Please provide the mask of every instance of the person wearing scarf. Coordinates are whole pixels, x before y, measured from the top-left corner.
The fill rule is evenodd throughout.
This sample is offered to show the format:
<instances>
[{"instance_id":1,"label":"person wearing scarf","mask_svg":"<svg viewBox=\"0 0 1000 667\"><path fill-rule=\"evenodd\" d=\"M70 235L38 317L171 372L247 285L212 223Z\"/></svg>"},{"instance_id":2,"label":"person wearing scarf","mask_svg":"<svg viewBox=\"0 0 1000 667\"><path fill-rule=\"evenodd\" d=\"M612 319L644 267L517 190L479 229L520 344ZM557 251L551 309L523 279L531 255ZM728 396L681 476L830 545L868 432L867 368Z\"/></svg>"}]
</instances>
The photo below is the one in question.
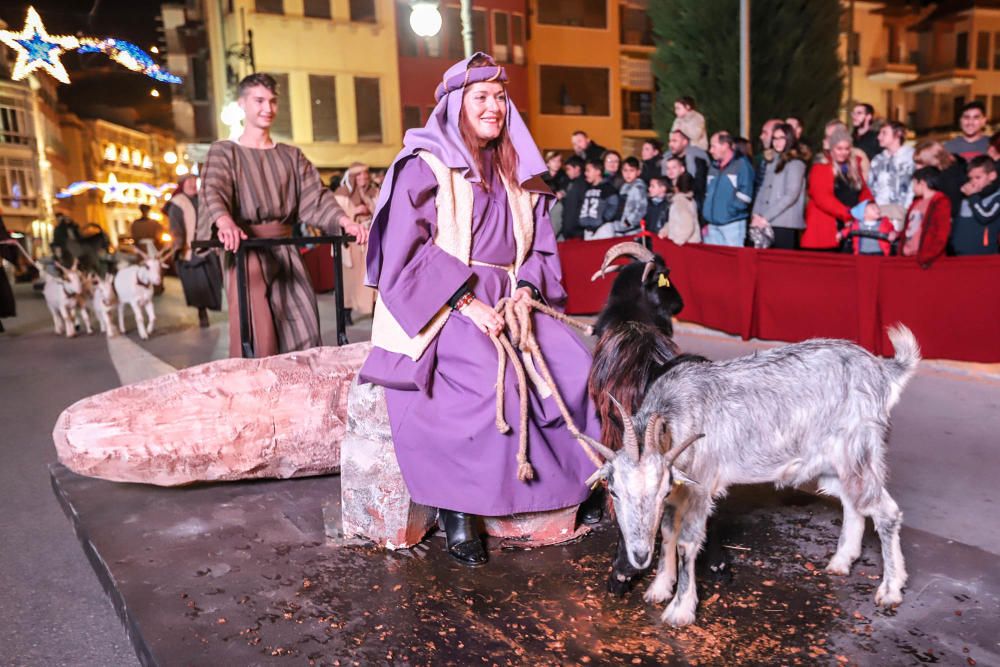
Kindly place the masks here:
<instances>
[{"instance_id":1,"label":"person wearing scarf","mask_svg":"<svg viewBox=\"0 0 1000 667\"><path fill-rule=\"evenodd\" d=\"M378 196L378 186L372 181L368 165L356 161L349 168L334 193L335 198L340 206L353 221L368 229ZM371 315L374 309L375 291L365 285L365 259L367 251L367 244L351 243L343 257L344 301L348 324L353 324L353 315Z\"/></svg>"},{"instance_id":2,"label":"person wearing scarf","mask_svg":"<svg viewBox=\"0 0 1000 667\"><path fill-rule=\"evenodd\" d=\"M497 354L489 336L501 333L504 323L493 307L503 297L538 299L558 308L565 300L556 243L547 214L555 198L539 177L547 167L505 87L506 73L489 56L479 53L450 67L437 87L435 108L425 127L407 131L403 148L387 172L373 219L367 261L367 283L379 290L372 330L373 350L360 372L359 381L383 385L398 462L414 502L441 509L449 553L463 565L482 565L487 559L474 518L554 510L578 505L590 496L585 481L596 468L566 427L549 388L530 366L528 387L519 390L511 364L504 379L506 415L518 414L518 390L529 392L528 453L536 474L531 481L518 481L518 427L503 435L496 427ZM575 423L589 436L599 438L600 426L586 387L591 353L569 328L547 316L533 316L536 337ZM584 506L584 521L600 520L599 505Z\"/></svg>"}]
</instances>

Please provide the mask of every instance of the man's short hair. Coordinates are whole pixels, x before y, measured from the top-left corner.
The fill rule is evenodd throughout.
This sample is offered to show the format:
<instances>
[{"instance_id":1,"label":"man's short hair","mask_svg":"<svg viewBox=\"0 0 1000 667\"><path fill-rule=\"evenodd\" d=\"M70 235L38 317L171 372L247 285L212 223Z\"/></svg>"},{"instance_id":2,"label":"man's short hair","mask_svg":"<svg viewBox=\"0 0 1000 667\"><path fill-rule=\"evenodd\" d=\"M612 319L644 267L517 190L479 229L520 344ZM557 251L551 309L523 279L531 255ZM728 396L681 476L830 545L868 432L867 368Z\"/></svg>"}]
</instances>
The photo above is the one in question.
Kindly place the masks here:
<instances>
[{"instance_id":1,"label":"man's short hair","mask_svg":"<svg viewBox=\"0 0 1000 667\"><path fill-rule=\"evenodd\" d=\"M675 155L671 155L666 161L668 163L674 161L678 163L686 169L686 164L684 159Z\"/></svg>"},{"instance_id":2,"label":"man's short hair","mask_svg":"<svg viewBox=\"0 0 1000 667\"><path fill-rule=\"evenodd\" d=\"M630 167L636 169L641 169L641 164L638 158L630 156L625 158L622 164Z\"/></svg>"},{"instance_id":3,"label":"man's short hair","mask_svg":"<svg viewBox=\"0 0 1000 667\"><path fill-rule=\"evenodd\" d=\"M585 138L589 138L589 136L586 131L580 130L578 129L573 132L571 136L581 136Z\"/></svg>"},{"instance_id":4,"label":"man's short hair","mask_svg":"<svg viewBox=\"0 0 1000 667\"><path fill-rule=\"evenodd\" d=\"M564 167L571 167L583 169L585 165L585 161L579 156L574 154L564 161Z\"/></svg>"},{"instance_id":5,"label":"man's short hair","mask_svg":"<svg viewBox=\"0 0 1000 667\"><path fill-rule=\"evenodd\" d=\"M668 177L656 175L650 178L650 184L657 183L665 188L669 188L670 184Z\"/></svg>"},{"instance_id":6,"label":"man's short hair","mask_svg":"<svg viewBox=\"0 0 1000 667\"><path fill-rule=\"evenodd\" d=\"M653 138L648 138L643 141L643 144L648 145L654 148L657 153L662 152L663 145L662 142L657 139Z\"/></svg>"},{"instance_id":7,"label":"man's short hair","mask_svg":"<svg viewBox=\"0 0 1000 667\"><path fill-rule=\"evenodd\" d=\"M857 102L854 106L854 108L859 107L859 106L864 108L866 115L874 116L875 112L874 108L871 104L862 102Z\"/></svg>"},{"instance_id":8,"label":"man's short hair","mask_svg":"<svg viewBox=\"0 0 1000 667\"><path fill-rule=\"evenodd\" d=\"M602 160L594 159L589 159L585 161L585 166L592 166L602 172L604 168Z\"/></svg>"},{"instance_id":9,"label":"man's short hair","mask_svg":"<svg viewBox=\"0 0 1000 667\"><path fill-rule=\"evenodd\" d=\"M931 166L927 166L915 170L912 175L912 181L918 181L923 182L926 186L935 191L940 190L941 182L941 172L938 168Z\"/></svg>"},{"instance_id":10,"label":"man's short hair","mask_svg":"<svg viewBox=\"0 0 1000 667\"><path fill-rule=\"evenodd\" d=\"M961 107L960 111L960 115L964 114L966 111L974 109L978 110L981 114L986 115L986 109L985 105L982 101L976 100L972 100Z\"/></svg>"},{"instance_id":11,"label":"man's short hair","mask_svg":"<svg viewBox=\"0 0 1000 667\"><path fill-rule=\"evenodd\" d=\"M252 87L261 86L265 88L273 94L277 96L277 81L271 75L264 73L254 73L243 78L238 85L238 97L243 97Z\"/></svg>"},{"instance_id":12,"label":"man's short hair","mask_svg":"<svg viewBox=\"0 0 1000 667\"><path fill-rule=\"evenodd\" d=\"M146 217L151 209L150 205L144 204L140 204L138 207L142 216Z\"/></svg>"},{"instance_id":13,"label":"man's short hair","mask_svg":"<svg viewBox=\"0 0 1000 667\"><path fill-rule=\"evenodd\" d=\"M905 140L906 134L906 127L903 123L894 120L886 122L886 126L890 128L894 135L898 138L901 143Z\"/></svg>"},{"instance_id":14,"label":"man's short hair","mask_svg":"<svg viewBox=\"0 0 1000 667\"><path fill-rule=\"evenodd\" d=\"M671 134L676 134L683 138L686 142L690 143L691 141L690 137L688 137L686 133L679 129L675 129L671 131Z\"/></svg>"},{"instance_id":15,"label":"man's short hair","mask_svg":"<svg viewBox=\"0 0 1000 667\"><path fill-rule=\"evenodd\" d=\"M736 140L728 131L719 131L711 136L719 143L727 144L732 150L736 150L737 145Z\"/></svg>"},{"instance_id":16,"label":"man's short hair","mask_svg":"<svg viewBox=\"0 0 1000 667\"><path fill-rule=\"evenodd\" d=\"M984 170L986 174L996 173L996 166L994 161L989 155L980 155L971 159L968 164L967 172L973 169L980 168Z\"/></svg>"}]
</instances>

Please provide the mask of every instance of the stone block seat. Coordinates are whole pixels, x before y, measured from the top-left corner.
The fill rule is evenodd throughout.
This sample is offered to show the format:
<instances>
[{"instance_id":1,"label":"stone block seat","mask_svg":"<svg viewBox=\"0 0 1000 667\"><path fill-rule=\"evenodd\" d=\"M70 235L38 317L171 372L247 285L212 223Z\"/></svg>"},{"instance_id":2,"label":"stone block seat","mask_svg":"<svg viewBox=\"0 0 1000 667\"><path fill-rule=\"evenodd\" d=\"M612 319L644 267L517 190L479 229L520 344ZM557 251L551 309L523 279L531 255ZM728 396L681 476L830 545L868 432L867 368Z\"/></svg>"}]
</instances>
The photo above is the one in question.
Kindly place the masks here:
<instances>
[{"instance_id":1,"label":"stone block seat","mask_svg":"<svg viewBox=\"0 0 1000 667\"><path fill-rule=\"evenodd\" d=\"M363 538L389 549L409 548L420 542L435 523L437 510L412 501L396 460L383 388L375 385L359 384L355 381L348 394L347 411L347 431L341 446L341 481L342 531L345 538ZM485 517L484 524L487 534L500 540L503 545L530 547L557 544L578 538L590 530L585 526L576 526L577 505L565 509L500 517Z\"/></svg>"}]
</instances>

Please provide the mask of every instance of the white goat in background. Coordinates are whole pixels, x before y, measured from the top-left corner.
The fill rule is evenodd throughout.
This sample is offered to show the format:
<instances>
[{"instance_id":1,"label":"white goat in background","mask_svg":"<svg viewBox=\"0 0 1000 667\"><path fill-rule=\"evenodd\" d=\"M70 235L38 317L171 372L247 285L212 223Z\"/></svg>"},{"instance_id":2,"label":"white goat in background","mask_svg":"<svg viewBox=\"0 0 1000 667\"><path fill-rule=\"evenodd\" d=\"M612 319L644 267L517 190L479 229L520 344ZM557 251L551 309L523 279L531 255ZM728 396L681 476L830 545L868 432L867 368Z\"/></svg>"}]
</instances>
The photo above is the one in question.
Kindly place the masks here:
<instances>
[{"instance_id":1,"label":"white goat in background","mask_svg":"<svg viewBox=\"0 0 1000 667\"><path fill-rule=\"evenodd\" d=\"M162 285L162 270L167 266L165 260L174 250L169 249L150 255L137 248L134 250L142 259L141 263L120 269L115 276L113 286L118 298L118 319L120 331L125 334L124 307L129 304L133 313L140 338L147 339L154 328L156 319L153 299L155 287ZM143 311L145 311L147 322L143 318Z\"/></svg>"},{"instance_id":2,"label":"white goat in background","mask_svg":"<svg viewBox=\"0 0 1000 667\"><path fill-rule=\"evenodd\" d=\"M76 319L79 308L79 301L83 294L83 277L77 269L78 263L75 259L73 265L68 269L56 261L55 266L61 273L61 277L52 274L40 267L38 267L44 279L44 287L43 292L46 304L53 318L54 330L57 335L64 335L69 338L74 336L76 332Z\"/></svg>"},{"instance_id":3,"label":"white goat in background","mask_svg":"<svg viewBox=\"0 0 1000 667\"><path fill-rule=\"evenodd\" d=\"M113 321L112 312L117 304L117 297L114 287L114 275L109 272L103 277L94 274L90 279L91 291L91 308L94 312L101 332L105 333L108 338L116 336L117 330Z\"/></svg>"},{"instance_id":4,"label":"white goat in background","mask_svg":"<svg viewBox=\"0 0 1000 667\"><path fill-rule=\"evenodd\" d=\"M755 353L751 356L719 362L693 360L676 365L651 384L635 419L619 406L625 426L623 449L617 452L599 447L608 462L591 479L607 478L629 565L642 571L651 565L658 531L663 534L658 570L644 597L651 604L671 600L661 618L674 627L693 623L697 604L694 561L705 539L705 525L717 498L724 496L729 485L771 483L780 486L799 486L818 479L820 492L840 497L843 508L843 522L837 549L826 569L832 574L847 574L861 552L866 517L871 516L882 545L883 577L874 599L881 606L899 605L907 577L899 536L903 513L886 489L885 449L892 409L920 360L919 346L910 330L900 325L889 330L896 357L882 360L848 341L817 339ZM637 433L646 432L641 452Z\"/></svg>"}]
</instances>

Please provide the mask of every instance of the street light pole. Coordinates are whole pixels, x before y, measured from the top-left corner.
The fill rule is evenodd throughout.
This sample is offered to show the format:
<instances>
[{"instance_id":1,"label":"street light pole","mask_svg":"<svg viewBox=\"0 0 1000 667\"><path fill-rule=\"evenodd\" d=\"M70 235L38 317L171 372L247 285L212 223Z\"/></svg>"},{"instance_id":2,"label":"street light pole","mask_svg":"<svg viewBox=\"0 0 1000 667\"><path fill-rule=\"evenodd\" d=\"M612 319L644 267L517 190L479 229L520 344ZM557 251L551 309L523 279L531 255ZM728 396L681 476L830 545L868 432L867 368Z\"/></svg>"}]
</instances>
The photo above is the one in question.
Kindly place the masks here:
<instances>
[{"instance_id":1,"label":"street light pole","mask_svg":"<svg viewBox=\"0 0 1000 667\"><path fill-rule=\"evenodd\" d=\"M472 18L472 0L461 0L461 7L460 11L461 17L463 45L465 58L469 58L473 55L474 33Z\"/></svg>"},{"instance_id":2,"label":"street light pole","mask_svg":"<svg viewBox=\"0 0 1000 667\"><path fill-rule=\"evenodd\" d=\"M750 0L740 0L739 20L740 24L740 135L744 137L750 137Z\"/></svg>"}]
</instances>

